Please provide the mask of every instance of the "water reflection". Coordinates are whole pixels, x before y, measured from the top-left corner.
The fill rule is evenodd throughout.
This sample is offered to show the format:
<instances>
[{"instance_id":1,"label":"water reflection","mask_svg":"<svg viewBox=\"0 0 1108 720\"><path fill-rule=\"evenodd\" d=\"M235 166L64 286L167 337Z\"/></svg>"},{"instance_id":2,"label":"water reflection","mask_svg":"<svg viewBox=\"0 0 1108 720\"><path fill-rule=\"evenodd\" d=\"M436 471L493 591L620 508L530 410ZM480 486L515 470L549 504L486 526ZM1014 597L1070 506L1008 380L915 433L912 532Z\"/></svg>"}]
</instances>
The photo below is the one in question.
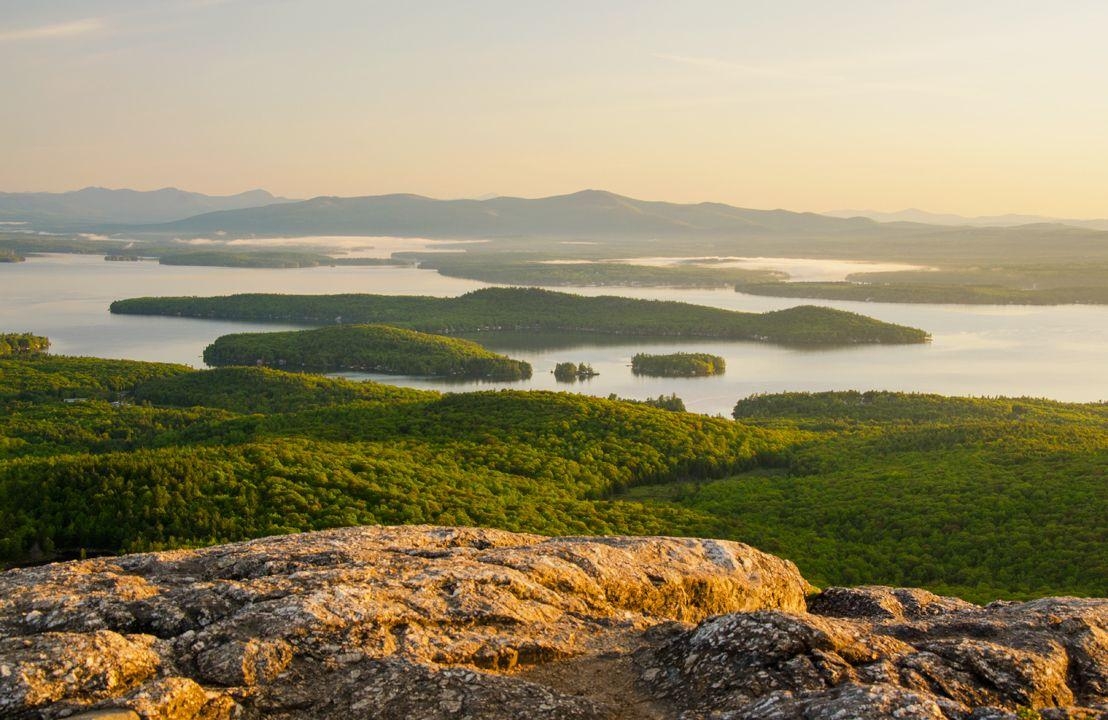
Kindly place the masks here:
<instances>
[{"instance_id":1,"label":"water reflection","mask_svg":"<svg viewBox=\"0 0 1108 720\"><path fill-rule=\"evenodd\" d=\"M811 301L929 330L934 338L928 345L847 347L832 350L791 348L748 342L697 339L602 337L580 334L481 333L470 337L493 349L533 363L534 378L509 386L643 398L677 393L693 411L727 414L737 399L753 393L789 390L886 389L965 395L1029 395L1076 401L1108 400L1108 308L1095 306L1018 307L1003 306L907 305L837 301ZM106 309L113 299L149 295L219 295L240 292L279 292L313 294L362 292L389 294L452 296L486 286L482 283L440 276L424 269L383 267L326 267L283 270L173 267L147 263L114 263L92 256L59 255L31 259L25 263L0 265L0 331L32 331L50 336L58 353L182 362L200 366L202 349L219 335L234 332L284 329L292 326L171 318L110 315ZM565 290L590 295L610 295L673 300L758 312L794 306L805 301L708 290L586 287ZM633 354L679 351L719 354L728 362L725 376L685 379L634 377L629 366ZM509 385L360 375L392 383L447 390L492 389ZM589 362L601 375L572 385L556 383L550 372L557 362Z\"/></svg>"}]
</instances>

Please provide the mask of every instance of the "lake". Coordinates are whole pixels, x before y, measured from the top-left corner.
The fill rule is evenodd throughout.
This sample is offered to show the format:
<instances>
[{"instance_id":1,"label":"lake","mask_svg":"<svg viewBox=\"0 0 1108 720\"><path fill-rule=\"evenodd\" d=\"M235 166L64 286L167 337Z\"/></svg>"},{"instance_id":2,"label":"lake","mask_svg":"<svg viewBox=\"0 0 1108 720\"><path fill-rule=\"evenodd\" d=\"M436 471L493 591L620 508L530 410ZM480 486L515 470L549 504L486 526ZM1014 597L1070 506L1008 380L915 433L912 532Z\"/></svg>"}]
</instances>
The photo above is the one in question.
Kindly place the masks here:
<instances>
[{"instance_id":1,"label":"lake","mask_svg":"<svg viewBox=\"0 0 1108 720\"><path fill-rule=\"evenodd\" d=\"M1108 306L965 306L816 301L750 296L726 290L588 287L563 289L584 294L676 300L737 310L761 312L807 303L835 307L925 329L934 336L927 345L799 349L761 343L708 340L602 338L586 335L495 333L470 336L490 348L532 363L536 375L529 381L508 384L471 382L459 383L381 375L352 375L401 385L456 391L497 388L546 389L640 398L677 393L692 411L727 415L736 400L751 394L792 390L883 389L963 395L1038 396L1070 401L1108 400ZM48 255L0 266L0 332L30 331L51 337L54 353L176 362L202 367L201 350L220 334L288 328L284 325L113 315L107 309L111 300L148 295L217 295L241 292L320 294L353 292L450 296L488 286L484 283L440 276L429 270L387 267L327 267L296 269L245 269L163 266L153 262L105 262L100 256ZM727 374L708 378L683 379L634 377L629 361L636 352L711 352L727 359ZM555 382L550 370L561 361L588 362L601 374L591 380L570 385Z\"/></svg>"},{"instance_id":2,"label":"lake","mask_svg":"<svg viewBox=\"0 0 1108 720\"><path fill-rule=\"evenodd\" d=\"M685 265L716 268L738 268L752 270L770 270L786 273L791 282L832 282L846 280L850 274L868 272L890 272L934 269L927 266L887 262L799 258L718 256L710 257L665 257L641 257L610 260L549 260L541 262L548 264L590 264L616 262L626 264L660 267L673 267Z\"/></svg>"}]
</instances>

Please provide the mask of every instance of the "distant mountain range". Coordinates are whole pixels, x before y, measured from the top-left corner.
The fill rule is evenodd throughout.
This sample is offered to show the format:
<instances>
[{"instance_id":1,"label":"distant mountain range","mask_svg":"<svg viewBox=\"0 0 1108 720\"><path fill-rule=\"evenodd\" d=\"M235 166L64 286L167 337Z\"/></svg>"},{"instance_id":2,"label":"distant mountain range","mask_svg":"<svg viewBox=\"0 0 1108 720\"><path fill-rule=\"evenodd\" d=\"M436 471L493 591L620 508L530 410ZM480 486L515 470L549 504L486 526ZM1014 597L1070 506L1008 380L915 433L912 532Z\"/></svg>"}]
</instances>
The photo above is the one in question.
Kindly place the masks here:
<instances>
[{"instance_id":1,"label":"distant mountain range","mask_svg":"<svg viewBox=\"0 0 1108 720\"><path fill-rule=\"evenodd\" d=\"M164 223L214 211L234 210L291 201L277 197L264 190L254 190L230 196L214 196L168 188L152 191L142 191L90 187L80 190L61 193L0 193L0 222L25 222L36 226L87 229L92 225Z\"/></svg>"},{"instance_id":2,"label":"distant mountain range","mask_svg":"<svg viewBox=\"0 0 1108 720\"><path fill-rule=\"evenodd\" d=\"M989 227L1009 227L1043 223L1068 225L1074 227L1108 231L1108 219L1078 219L1016 214L1010 214L990 216L963 216L952 214L935 213L912 208L896 212L882 212L870 210L840 210L822 213L829 216L842 218L863 217L880 222L908 222L940 225Z\"/></svg>"},{"instance_id":3,"label":"distant mountain range","mask_svg":"<svg viewBox=\"0 0 1108 720\"><path fill-rule=\"evenodd\" d=\"M958 259L964 262L1083 262L1108 255L1108 221L1043 222L1051 219L1028 216L965 218L912 211L866 217L852 211L830 214L751 209L710 202L687 204L639 200L600 190L586 190L566 195L532 199L512 197L442 200L409 194L356 197L321 197L295 202L261 190L221 197L170 189L149 192L88 188L70 193L0 193L0 222L29 222L34 229L190 236L315 236L338 235L421 237L445 239L477 238L501 241L500 248L546 251L545 240L585 240L606 245L608 253L677 254L869 258L930 263Z\"/></svg>"},{"instance_id":4,"label":"distant mountain range","mask_svg":"<svg viewBox=\"0 0 1108 720\"><path fill-rule=\"evenodd\" d=\"M497 197L481 200L440 200L408 194L342 198L330 197L244 209L214 212L142 229L190 233L214 232L301 235L383 235L437 237L507 237L518 236L643 238L792 235L812 233L820 235L854 232L877 224L865 218L841 219L813 213L745 209L718 203L681 204L638 200L599 190L586 190L572 194L534 199Z\"/></svg>"}]
</instances>

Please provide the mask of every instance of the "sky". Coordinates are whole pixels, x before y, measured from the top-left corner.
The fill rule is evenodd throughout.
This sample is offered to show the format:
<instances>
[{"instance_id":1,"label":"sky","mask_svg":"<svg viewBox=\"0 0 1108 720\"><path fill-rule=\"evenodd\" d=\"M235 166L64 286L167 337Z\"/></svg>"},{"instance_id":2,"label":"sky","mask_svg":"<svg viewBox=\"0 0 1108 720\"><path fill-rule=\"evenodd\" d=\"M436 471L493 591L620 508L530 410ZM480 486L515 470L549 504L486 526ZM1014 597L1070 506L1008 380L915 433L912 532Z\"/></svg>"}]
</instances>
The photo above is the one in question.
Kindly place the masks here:
<instances>
[{"instance_id":1,"label":"sky","mask_svg":"<svg viewBox=\"0 0 1108 720\"><path fill-rule=\"evenodd\" d=\"M911 207L973 215L1018 212L1070 217L1108 217L1108 2L1071 0L903 0L535 1L209 0L0 0L0 191L65 191L90 185L150 189L171 186L220 195L261 187L288 197L409 192L445 198L498 194L534 197L598 188L645 199L724 202L747 207L824 211L846 208L891 211Z\"/></svg>"}]
</instances>

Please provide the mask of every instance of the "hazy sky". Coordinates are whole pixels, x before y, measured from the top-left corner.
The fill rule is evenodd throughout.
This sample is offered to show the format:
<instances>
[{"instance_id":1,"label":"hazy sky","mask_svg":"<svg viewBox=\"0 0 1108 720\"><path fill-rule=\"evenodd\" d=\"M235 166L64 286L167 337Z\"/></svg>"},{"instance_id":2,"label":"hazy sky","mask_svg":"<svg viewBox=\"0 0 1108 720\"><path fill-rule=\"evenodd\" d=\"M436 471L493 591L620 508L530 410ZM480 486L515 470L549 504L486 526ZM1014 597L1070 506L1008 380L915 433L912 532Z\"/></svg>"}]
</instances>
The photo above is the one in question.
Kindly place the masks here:
<instances>
[{"instance_id":1,"label":"hazy sky","mask_svg":"<svg viewBox=\"0 0 1108 720\"><path fill-rule=\"evenodd\" d=\"M645 199L716 200L752 207L901 209L910 206L961 213L1028 212L1087 217L1108 215L1108 3L1097 1L960 0L621 2L281 0L0 0L0 190L67 190L89 185L151 189L170 185L216 194L258 187L295 197L415 192L444 198L506 193L533 197L599 187Z\"/></svg>"}]
</instances>

